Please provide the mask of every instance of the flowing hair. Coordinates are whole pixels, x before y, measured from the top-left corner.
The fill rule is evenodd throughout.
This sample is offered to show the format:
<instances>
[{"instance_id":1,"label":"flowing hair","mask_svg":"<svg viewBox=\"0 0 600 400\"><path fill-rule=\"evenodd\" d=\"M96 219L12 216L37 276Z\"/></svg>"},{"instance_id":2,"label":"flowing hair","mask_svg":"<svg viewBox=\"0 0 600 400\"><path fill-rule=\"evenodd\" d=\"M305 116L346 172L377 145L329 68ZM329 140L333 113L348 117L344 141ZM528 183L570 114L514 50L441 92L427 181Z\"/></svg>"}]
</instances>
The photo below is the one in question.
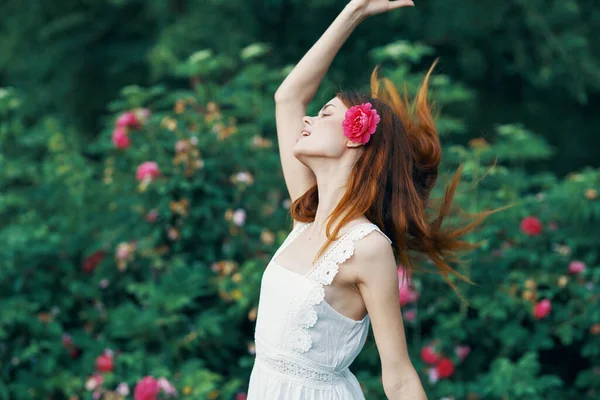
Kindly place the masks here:
<instances>
[{"instance_id":1,"label":"flowing hair","mask_svg":"<svg viewBox=\"0 0 600 400\"><path fill-rule=\"evenodd\" d=\"M391 239L395 258L405 269L404 279L410 279L412 272L418 269L409 256L410 251L426 256L437 269L429 272L441 274L446 282L453 288L460 298L464 300L449 276L453 275L470 284L474 284L469 278L452 268L447 262L461 263L456 253L477 249L483 243L470 243L460 238L474 230L488 216L511 206L472 214L451 207L462 169L460 165L440 202L430 201L429 196L438 178L438 169L442 156L442 149L432 114L432 106L427 99L428 82L437 60L428 71L412 103L409 102L405 84L403 98L389 79L378 77L379 65L374 70L370 79L371 95L355 91L343 91L335 94L347 107L370 102L382 119L351 172L346 190L342 198L329 217L326 229L327 241L320 249L313 262L317 260L337 237L340 229L344 224L364 214L369 220L375 224ZM294 219L303 222L314 221L318 204L318 192L316 184L292 204L290 212ZM461 213L471 220L463 226L455 228L441 228L445 217ZM437 208L437 216L430 220L427 214ZM332 219L336 219L341 216L340 222L334 229Z\"/></svg>"}]
</instances>

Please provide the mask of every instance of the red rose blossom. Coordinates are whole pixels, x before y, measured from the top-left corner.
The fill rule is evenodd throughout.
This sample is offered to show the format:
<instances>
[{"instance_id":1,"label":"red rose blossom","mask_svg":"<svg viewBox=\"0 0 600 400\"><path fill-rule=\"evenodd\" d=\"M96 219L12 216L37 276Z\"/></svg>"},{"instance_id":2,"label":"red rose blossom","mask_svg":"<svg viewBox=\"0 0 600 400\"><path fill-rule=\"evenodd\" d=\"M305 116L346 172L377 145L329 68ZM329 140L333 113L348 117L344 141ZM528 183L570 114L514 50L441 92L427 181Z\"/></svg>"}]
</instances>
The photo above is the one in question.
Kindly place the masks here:
<instances>
[{"instance_id":1,"label":"red rose blossom","mask_svg":"<svg viewBox=\"0 0 600 400\"><path fill-rule=\"evenodd\" d=\"M83 270L88 273L92 272L102 260L105 256L105 252L102 250L98 250L86 258L83 263Z\"/></svg>"},{"instance_id":2,"label":"red rose blossom","mask_svg":"<svg viewBox=\"0 0 600 400\"><path fill-rule=\"evenodd\" d=\"M421 353L421 357L423 361L429 364L433 364L437 363L439 359L439 355L435 352L435 350L433 346L427 346L422 348Z\"/></svg>"},{"instance_id":3,"label":"red rose blossom","mask_svg":"<svg viewBox=\"0 0 600 400\"><path fill-rule=\"evenodd\" d=\"M530 236L534 236L540 234L542 230L542 225L541 221L537 218L532 216L528 216L521 221L520 227L523 232Z\"/></svg>"},{"instance_id":4,"label":"red rose blossom","mask_svg":"<svg viewBox=\"0 0 600 400\"><path fill-rule=\"evenodd\" d=\"M435 368L437 372L437 374L440 379L449 377L453 374L455 369L454 364L450 359L446 358L442 358L436 365Z\"/></svg>"},{"instance_id":5,"label":"red rose blossom","mask_svg":"<svg viewBox=\"0 0 600 400\"><path fill-rule=\"evenodd\" d=\"M106 353L101 355L96 359L96 367L97 371L102 372L112 372L114 368L114 364L113 357L109 354Z\"/></svg>"},{"instance_id":6,"label":"red rose blossom","mask_svg":"<svg viewBox=\"0 0 600 400\"><path fill-rule=\"evenodd\" d=\"M70 348L69 353L69 357L72 359L76 359L80 354L80 349L74 346Z\"/></svg>"}]
</instances>

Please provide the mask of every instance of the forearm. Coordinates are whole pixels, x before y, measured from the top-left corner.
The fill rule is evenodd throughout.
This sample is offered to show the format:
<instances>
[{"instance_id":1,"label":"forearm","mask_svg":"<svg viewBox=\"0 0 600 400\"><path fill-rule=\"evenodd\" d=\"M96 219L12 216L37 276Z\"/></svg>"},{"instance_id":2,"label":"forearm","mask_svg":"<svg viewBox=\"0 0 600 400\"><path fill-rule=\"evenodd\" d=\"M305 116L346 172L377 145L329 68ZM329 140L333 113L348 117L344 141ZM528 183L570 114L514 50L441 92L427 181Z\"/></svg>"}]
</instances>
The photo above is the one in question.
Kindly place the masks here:
<instances>
[{"instance_id":1,"label":"forearm","mask_svg":"<svg viewBox=\"0 0 600 400\"><path fill-rule=\"evenodd\" d=\"M306 105L312 100L322 80L330 66L335 56L352 32L365 17L363 10L350 1L319 39L309 50L289 74L275 93L275 99L283 101L291 98Z\"/></svg>"},{"instance_id":2,"label":"forearm","mask_svg":"<svg viewBox=\"0 0 600 400\"><path fill-rule=\"evenodd\" d=\"M384 387L384 391L388 400L427 400L427 396L423 388L417 372L413 369L410 374L406 374L401 377L394 377L391 379L383 380Z\"/></svg>"}]
</instances>

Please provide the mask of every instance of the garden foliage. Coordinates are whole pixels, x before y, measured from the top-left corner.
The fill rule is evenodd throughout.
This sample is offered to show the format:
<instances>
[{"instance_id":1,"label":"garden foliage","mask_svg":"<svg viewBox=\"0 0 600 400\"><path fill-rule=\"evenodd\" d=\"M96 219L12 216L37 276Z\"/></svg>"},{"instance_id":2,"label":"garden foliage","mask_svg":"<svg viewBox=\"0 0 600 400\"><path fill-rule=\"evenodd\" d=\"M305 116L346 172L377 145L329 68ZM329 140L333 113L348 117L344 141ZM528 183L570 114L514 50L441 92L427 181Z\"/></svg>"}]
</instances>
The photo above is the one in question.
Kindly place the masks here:
<instances>
[{"instance_id":1,"label":"garden foliage","mask_svg":"<svg viewBox=\"0 0 600 400\"><path fill-rule=\"evenodd\" d=\"M120 92L101 106L71 73L95 69L83 61L49 76L39 71L40 93L36 97L21 77L30 75L29 64L19 61L4 70L15 86L0 89L0 296L0 399L63 398L153 398L157 396L197 399L243 399L254 358L253 334L261 276L268 261L290 230L289 202L280 167L275 128L273 94L292 66L285 63L293 51L260 41L246 46L242 28L253 38L267 37L269 23L277 22L282 2L272 1L247 15L264 19L264 26L240 17L228 38L213 46L206 36L212 25L203 25L191 34L204 8L197 4L175 24L161 19L162 33L144 43L150 60L140 72L154 78L141 85L133 71L141 53L113 50L120 61L102 73L122 77L104 88L102 78L92 83L103 99L119 82ZM430 80L432 98L441 110L438 126L444 151L440 180L431 197L440 198L447 179L462 165L462 180L455 203L467 213L515 205L490 217L469 240L484 243L456 269L469 275L476 285L455 282L469 303L463 303L439 276L419 272L399 293L411 359L431 399L594 399L600 395L600 271L599 267L600 171L587 167L559 177L552 171L532 172L531 165L555 162L556 149L521 120L495 124L491 130L474 135L468 118L481 98L478 91L445 73L442 67ZM372 48L359 39L340 61L362 60L363 72L354 76L340 67L328 76L308 112L314 113L342 86L367 85L367 66L382 65L383 74L413 94L438 50L419 41L394 40L373 34L366 39L380 44ZM532 85L560 85L569 73L563 51L578 53L577 65L590 73L580 74L568 94L582 103L598 83L594 57L584 51L594 44L563 36L530 54L515 44L518 63L511 69ZM105 24L118 23L108 9L120 8L131 24L117 29L126 38L134 22L146 27L159 23L148 16L177 11L178 1L165 10L154 1L147 14L134 13L137 1L113 1L102 5L89 2L90 10L66 17L42 31L51 44L93 16ZM379 356L372 335L352 367L368 399L384 399ZM485 61L465 23L454 23L452 36L433 15L429 39L472 37L472 51L461 45L458 60ZM92 142L85 131L97 123L73 121L62 102L103 114ZM533 34L549 35L534 12L537 2L513 2ZM99 22L84 36L73 38L72 47L93 42L108 28ZM495 21L478 21L482 32L518 28ZM581 14L574 1L569 15L593 26L597 19ZM235 6L209 1L214 17ZM548 57L560 66L549 70L537 65ZM53 55L68 54L68 47L50 46ZM30 42L24 50L33 52L44 43ZM499 46L488 46L493 57L501 57ZM52 13L33 13L32 20L48 18ZM109 57L96 47L89 57ZM289 37L301 43L304 33L295 32ZM60 87L67 80L73 87Z\"/></svg>"}]
</instances>

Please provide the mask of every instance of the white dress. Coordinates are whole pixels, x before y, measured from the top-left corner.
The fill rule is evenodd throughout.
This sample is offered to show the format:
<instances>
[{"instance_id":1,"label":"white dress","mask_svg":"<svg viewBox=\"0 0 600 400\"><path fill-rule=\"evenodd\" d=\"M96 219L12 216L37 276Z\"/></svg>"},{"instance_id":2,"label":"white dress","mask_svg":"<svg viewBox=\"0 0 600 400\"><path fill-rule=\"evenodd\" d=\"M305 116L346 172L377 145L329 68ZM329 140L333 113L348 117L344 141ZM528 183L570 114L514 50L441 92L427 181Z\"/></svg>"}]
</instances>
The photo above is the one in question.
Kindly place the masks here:
<instances>
[{"instance_id":1,"label":"white dress","mask_svg":"<svg viewBox=\"0 0 600 400\"><path fill-rule=\"evenodd\" d=\"M363 223L354 226L346 233L331 244L326 252L314 265L313 269L304 276L272 261L311 223L297 223L293 229L271 259L262 276L255 332L255 342L256 358L250 377L247 400L357 400L365 398L358 381L349 367L363 347L369 330L370 322L369 315L358 321L343 315L331 307L325 300L324 286L330 284L338 271L338 267L354 254L355 242L375 230L383 234L375 224Z\"/></svg>"}]
</instances>

